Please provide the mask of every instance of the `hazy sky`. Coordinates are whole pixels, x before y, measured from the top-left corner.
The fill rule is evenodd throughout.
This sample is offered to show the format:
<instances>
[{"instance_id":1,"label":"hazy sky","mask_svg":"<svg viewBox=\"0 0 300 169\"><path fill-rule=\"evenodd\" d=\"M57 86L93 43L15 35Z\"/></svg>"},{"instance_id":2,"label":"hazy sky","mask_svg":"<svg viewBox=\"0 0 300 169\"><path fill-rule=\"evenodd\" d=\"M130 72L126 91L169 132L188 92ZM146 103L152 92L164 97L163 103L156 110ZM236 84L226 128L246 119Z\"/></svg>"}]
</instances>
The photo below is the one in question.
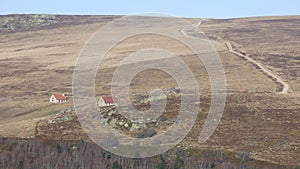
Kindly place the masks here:
<instances>
[{"instance_id":1,"label":"hazy sky","mask_svg":"<svg viewBox=\"0 0 300 169\"><path fill-rule=\"evenodd\" d=\"M243 17L251 16L290 15L300 15L300 0L237 0L191 0L180 1L176 0L101 0L89 0L85 1L81 0L80 1L72 0L0 0L0 14L40 13L63 14L88 14L111 15L136 14L149 13L161 13L175 16L188 17L220 18Z\"/></svg>"}]
</instances>

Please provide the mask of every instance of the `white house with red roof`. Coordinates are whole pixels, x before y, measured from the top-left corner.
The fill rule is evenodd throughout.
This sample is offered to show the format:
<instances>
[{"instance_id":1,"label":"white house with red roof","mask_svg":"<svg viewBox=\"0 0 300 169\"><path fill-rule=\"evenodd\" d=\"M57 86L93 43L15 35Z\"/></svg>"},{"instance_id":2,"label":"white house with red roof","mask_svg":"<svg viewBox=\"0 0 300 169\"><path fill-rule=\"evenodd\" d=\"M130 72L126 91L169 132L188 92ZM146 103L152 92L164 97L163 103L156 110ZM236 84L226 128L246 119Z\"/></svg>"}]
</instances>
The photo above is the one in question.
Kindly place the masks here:
<instances>
[{"instance_id":1,"label":"white house with red roof","mask_svg":"<svg viewBox=\"0 0 300 169\"><path fill-rule=\"evenodd\" d=\"M98 103L99 107L103 107L117 105L117 101L116 97L110 96L101 96Z\"/></svg>"},{"instance_id":2,"label":"white house with red roof","mask_svg":"<svg viewBox=\"0 0 300 169\"><path fill-rule=\"evenodd\" d=\"M65 94L53 94L50 98L50 103L65 103L67 100L67 96L66 98Z\"/></svg>"}]
</instances>

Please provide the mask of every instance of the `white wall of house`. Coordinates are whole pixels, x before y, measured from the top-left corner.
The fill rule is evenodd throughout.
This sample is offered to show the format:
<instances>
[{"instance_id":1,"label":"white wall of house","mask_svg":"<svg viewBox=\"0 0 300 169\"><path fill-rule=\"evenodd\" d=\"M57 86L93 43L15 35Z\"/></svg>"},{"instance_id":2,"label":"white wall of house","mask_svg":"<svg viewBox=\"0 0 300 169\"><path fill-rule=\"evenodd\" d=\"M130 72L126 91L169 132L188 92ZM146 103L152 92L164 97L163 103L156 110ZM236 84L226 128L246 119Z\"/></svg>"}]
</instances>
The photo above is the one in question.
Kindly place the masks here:
<instances>
[{"instance_id":1,"label":"white wall of house","mask_svg":"<svg viewBox=\"0 0 300 169\"><path fill-rule=\"evenodd\" d=\"M98 105L99 103L99 107L104 107L105 105L105 103L102 97L99 99Z\"/></svg>"},{"instance_id":2,"label":"white wall of house","mask_svg":"<svg viewBox=\"0 0 300 169\"><path fill-rule=\"evenodd\" d=\"M50 98L50 103L59 103L59 102L54 96L53 94Z\"/></svg>"},{"instance_id":3,"label":"white wall of house","mask_svg":"<svg viewBox=\"0 0 300 169\"><path fill-rule=\"evenodd\" d=\"M67 101L65 100L59 100L59 103L65 103Z\"/></svg>"}]
</instances>

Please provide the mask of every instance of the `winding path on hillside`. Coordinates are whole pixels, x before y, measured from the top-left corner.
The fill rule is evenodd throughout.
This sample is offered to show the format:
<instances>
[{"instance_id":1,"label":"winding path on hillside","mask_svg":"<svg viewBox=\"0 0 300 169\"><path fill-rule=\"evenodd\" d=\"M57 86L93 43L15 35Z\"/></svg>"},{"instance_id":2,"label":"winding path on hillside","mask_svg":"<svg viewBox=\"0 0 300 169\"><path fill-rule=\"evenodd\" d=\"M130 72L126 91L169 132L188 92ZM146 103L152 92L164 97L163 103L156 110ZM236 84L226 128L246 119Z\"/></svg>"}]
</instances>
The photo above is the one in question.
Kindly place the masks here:
<instances>
[{"instance_id":1,"label":"winding path on hillside","mask_svg":"<svg viewBox=\"0 0 300 169\"><path fill-rule=\"evenodd\" d=\"M248 55L240 53L240 52L234 50L232 44L229 42L224 43L226 44L228 51L235 55L236 55L243 58L253 64L256 68L260 70L273 80L276 83L278 83L283 86L281 90L277 93L283 94L287 94L289 89L289 84L283 80L283 79L264 67L262 64L249 57ZM182 34L183 35L187 37L191 37L192 36L187 34L189 33L185 32L185 29L181 29L180 31ZM201 20L194 26L198 27L201 25L203 20Z\"/></svg>"},{"instance_id":2,"label":"winding path on hillside","mask_svg":"<svg viewBox=\"0 0 300 169\"><path fill-rule=\"evenodd\" d=\"M189 33L185 31L187 31L187 28L183 28L178 31L183 35L183 36L191 38L199 38L194 36L187 34ZM197 28L203 23L201 22L205 19L201 20L195 25L193 25ZM207 39L202 39L205 40Z\"/></svg>"},{"instance_id":3,"label":"winding path on hillside","mask_svg":"<svg viewBox=\"0 0 300 169\"><path fill-rule=\"evenodd\" d=\"M245 59L255 65L257 69L259 69L274 81L277 83L279 83L283 86L281 90L279 92L280 94L284 94L288 93L289 85L280 77L274 74L274 73L267 69L260 63L251 58L247 55L234 50L231 43L229 42L227 42L225 43L229 51L230 52L236 55Z\"/></svg>"}]
</instances>

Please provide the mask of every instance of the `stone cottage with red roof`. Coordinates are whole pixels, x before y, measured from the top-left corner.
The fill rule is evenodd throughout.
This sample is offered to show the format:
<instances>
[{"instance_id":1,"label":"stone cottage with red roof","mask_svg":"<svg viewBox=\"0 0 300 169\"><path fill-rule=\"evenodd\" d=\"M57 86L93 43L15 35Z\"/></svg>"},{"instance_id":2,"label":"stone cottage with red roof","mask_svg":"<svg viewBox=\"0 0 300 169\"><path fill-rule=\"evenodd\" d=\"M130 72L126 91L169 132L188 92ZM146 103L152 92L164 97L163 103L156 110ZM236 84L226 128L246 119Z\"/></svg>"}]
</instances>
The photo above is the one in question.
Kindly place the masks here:
<instances>
[{"instance_id":1,"label":"stone cottage with red roof","mask_svg":"<svg viewBox=\"0 0 300 169\"><path fill-rule=\"evenodd\" d=\"M101 96L98 103L99 105L99 107L103 107L117 105L117 99L115 97L111 96Z\"/></svg>"},{"instance_id":2,"label":"stone cottage with red roof","mask_svg":"<svg viewBox=\"0 0 300 169\"><path fill-rule=\"evenodd\" d=\"M65 94L53 94L50 98L50 103L65 103L67 100L67 96L66 98Z\"/></svg>"}]
</instances>

